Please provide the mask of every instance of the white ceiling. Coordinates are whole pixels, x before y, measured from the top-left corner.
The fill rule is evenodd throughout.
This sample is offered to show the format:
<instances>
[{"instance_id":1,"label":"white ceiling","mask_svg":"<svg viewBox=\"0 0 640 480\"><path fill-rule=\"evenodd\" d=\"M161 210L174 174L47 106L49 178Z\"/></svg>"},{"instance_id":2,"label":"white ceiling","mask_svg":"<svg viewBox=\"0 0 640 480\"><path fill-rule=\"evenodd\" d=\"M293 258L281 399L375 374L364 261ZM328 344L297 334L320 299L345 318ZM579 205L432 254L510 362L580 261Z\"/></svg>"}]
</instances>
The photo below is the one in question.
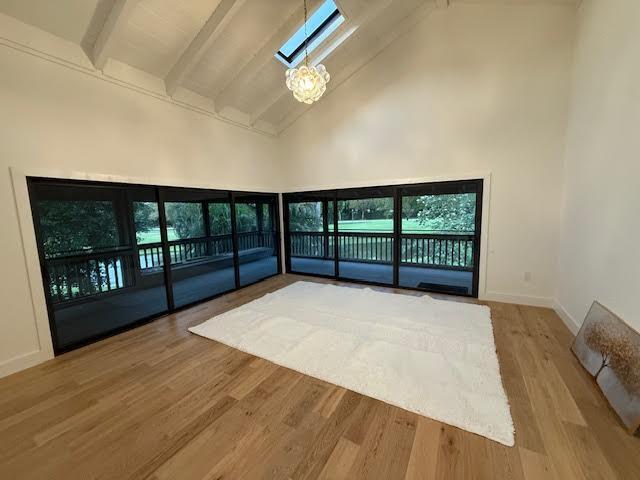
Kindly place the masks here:
<instances>
[{"instance_id":1,"label":"white ceiling","mask_svg":"<svg viewBox=\"0 0 640 480\"><path fill-rule=\"evenodd\" d=\"M98 70L103 70L112 59L163 81L168 96L174 96L179 89L185 89L211 100L217 114L233 111L248 126L266 124L276 133L286 128L311 107L296 102L284 84L285 67L273 57L275 52L303 22L302 0L0 0L0 12L80 46ZM319 57L332 75L329 90L339 85L397 37L433 10L463 1L471 3L496 3L494 0L335 0L347 20L311 56L313 61ZM580 0L542 0L552 3L577 4ZM501 0L505 3L522 4L541 0ZM311 11L320 4L322 0L307 0Z\"/></svg>"}]
</instances>

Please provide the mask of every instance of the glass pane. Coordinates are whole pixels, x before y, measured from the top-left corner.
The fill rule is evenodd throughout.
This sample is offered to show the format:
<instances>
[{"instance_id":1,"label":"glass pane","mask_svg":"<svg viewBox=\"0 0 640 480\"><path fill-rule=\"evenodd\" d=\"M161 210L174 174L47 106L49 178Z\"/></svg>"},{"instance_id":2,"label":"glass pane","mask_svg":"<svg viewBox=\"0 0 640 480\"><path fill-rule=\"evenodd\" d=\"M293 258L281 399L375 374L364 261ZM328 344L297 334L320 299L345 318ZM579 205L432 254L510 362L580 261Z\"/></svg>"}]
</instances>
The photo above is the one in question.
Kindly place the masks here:
<instances>
[{"instance_id":1,"label":"glass pane","mask_svg":"<svg viewBox=\"0 0 640 480\"><path fill-rule=\"evenodd\" d=\"M236 220L238 233L252 233L258 231L258 216L256 203L236 203Z\"/></svg>"},{"instance_id":2,"label":"glass pane","mask_svg":"<svg viewBox=\"0 0 640 480\"><path fill-rule=\"evenodd\" d=\"M322 202L298 202L298 203L289 203L289 227L292 232L323 232L323 219Z\"/></svg>"},{"instance_id":3,"label":"glass pane","mask_svg":"<svg viewBox=\"0 0 640 480\"><path fill-rule=\"evenodd\" d=\"M290 58L293 53L301 48L308 35L307 53L311 53L319 45L325 40L345 21L344 17L340 15L338 9L333 0L326 0L310 17L307 22L298 29L280 49L276 55L277 58L288 66L294 67L301 61L305 54L304 50L298 54L292 59ZM291 63L279 56L282 55L290 59ZM326 22L324 28L319 28Z\"/></svg>"},{"instance_id":4,"label":"glass pane","mask_svg":"<svg viewBox=\"0 0 640 480\"><path fill-rule=\"evenodd\" d=\"M136 236L137 244L141 245L161 242L158 205L154 202L141 202L133 201L134 224L136 231Z\"/></svg>"},{"instance_id":5,"label":"glass pane","mask_svg":"<svg viewBox=\"0 0 640 480\"><path fill-rule=\"evenodd\" d=\"M213 296L235 288L235 274L233 264L233 247L231 231L230 206L229 202L210 202L205 200L206 193L203 193L203 202L194 201L184 202L173 201L165 203L167 215L167 233L169 237L169 250L171 257L171 276L173 287L174 303L176 307L181 307ZM204 212L205 204L208 212L208 233ZM188 192L191 198L196 194Z\"/></svg>"},{"instance_id":6,"label":"glass pane","mask_svg":"<svg viewBox=\"0 0 640 480\"><path fill-rule=\"evenodd\" d=\"M209 203L208 207L209 213L209 220L212 235L229 235L232 233L230 207L229 203Z\"/></svg>"},{"instance_id":7,"label":"glass pane","mask_svg":"<svg viewBox=\"0 0 640 480\"><path fill-rule=\"evenodd\" d=\"M457 294L469 295L473 294L474 245L476 206L476 193L449 194L404 196L401 203L403 212L399 278L400 286Z\"/></svg>"},{"instance_id":8,"label":"glass pane","mask_svg":"<svg viewBox=\"0 0 640 480\"><path fill-rule=\"evenodd\" d=\"M45 266L52 310L52 332L57 350L68 349L129 326L139 321L166 311L167 305L162 262L162 249L142 238L158 227L157 218L158 209L153 189L134 187L119 188L107 187L59 185L54 182L34 182L31 187L32 195L39 199L34 212L39 229L38 241L42 246L45 257ZM136 246L139 235L146 245ZM135 232L129 229L132 213Z\"/></svg>"},{"instance_id":9,"label":"glass pane","mask_svg":"<svg viewBox=\"0 0 640 480\"><path fill-rule=\"evenodd\" d=\"M293 272L318 274L322 275L333 276L335 271L335 264L333 258L333 236L329 230L333 231L333 224L325 231L323 208L326 204L333 208L333 203L325 201L316 201L314 202L293 202L288 204L289 212L290 252L291 268Z\"/></svg>"},{"instance_id":10,"label":"glass pane","mask_svg":"<svg viewBox=\"0 0 640 480\"><path fill-rule=\"evenodd\" d=\"M205 235L204 217L201 203L191 202L165 202L165 208L168 240L174 240L204 237Z\"/></svg>"},{"instance_id":11,"label":"glass pane","mask_svg":"<svg viewBox=\"0 0 640 480\"><path fill-rule=\"evenodd\" d=\"M393 222L394 209L393 204L393 198L389 197L369 198L353 200L338 200L338 221L339 273L341 277L378 283L393 284L393 254L394 242L393 233L394 229Z\"/></svg>"},{"instance_id":12,"label":"glass pane","mask_svg":"<svg viewBox=\"0 0 640 480\"><path fill-rule=\"evenodd\" d=\"M452 233L467 233L471 234L475 232L476 198L476 193L462 193L458 194L425 195L417 196L406 196L402 198L402 233L437 233L441 234Z\"/></svg>"},{"instance_id":13,"label":"glass pane","mask_svg":"<svg viewBox=\"0 0 640 480\"><path fill-rule=\"evenodd\" d=\"M261 279L277 274L278 270L277 243L279 238L274 221L277 196L265 196L255 201L251 200L243 201L241 195L236 202L236 224L238 235L238 253L240 276L240 284L245 285L253 283Z\"/></svg>"},{"instance_id":14,"label":"glass pane","mask_svg":"<svg viewBox=\"0 0 640 480\"><path fill-rule=\"evenodd\" d=\"M99 250L122 245L113 201L63 200L45 200L38 203L38 209L40 217L40 230L45 256L50 257L67 254Z\"/></svg>"}]
</instances>

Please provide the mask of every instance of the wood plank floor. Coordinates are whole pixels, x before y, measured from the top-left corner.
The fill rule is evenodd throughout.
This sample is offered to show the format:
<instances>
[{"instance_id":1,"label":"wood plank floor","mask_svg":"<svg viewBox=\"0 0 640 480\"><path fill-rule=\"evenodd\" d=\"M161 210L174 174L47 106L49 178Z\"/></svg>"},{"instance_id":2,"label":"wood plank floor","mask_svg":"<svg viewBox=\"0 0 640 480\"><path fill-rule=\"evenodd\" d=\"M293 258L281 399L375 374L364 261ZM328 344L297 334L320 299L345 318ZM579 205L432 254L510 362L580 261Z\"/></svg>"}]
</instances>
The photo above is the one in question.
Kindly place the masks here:
<instances>
[{"instance_id":1,"label":"wood plank floor","mask_svg":"<svg viewBox=\"0 0 640 480\"><path fill-rule=\"evenodd\" d=\"M516 446L511 449L489 440L292 371L187 332L186 328L302 278L286 274L70 353L36 367L0 380L0 479L255 479L450 479L614 479L640 479L640 439L627 436L592 381L568 350L572 336L555 313L549 309L490 303L500 363L516 427Z\"/></svg>"}]
</instances>

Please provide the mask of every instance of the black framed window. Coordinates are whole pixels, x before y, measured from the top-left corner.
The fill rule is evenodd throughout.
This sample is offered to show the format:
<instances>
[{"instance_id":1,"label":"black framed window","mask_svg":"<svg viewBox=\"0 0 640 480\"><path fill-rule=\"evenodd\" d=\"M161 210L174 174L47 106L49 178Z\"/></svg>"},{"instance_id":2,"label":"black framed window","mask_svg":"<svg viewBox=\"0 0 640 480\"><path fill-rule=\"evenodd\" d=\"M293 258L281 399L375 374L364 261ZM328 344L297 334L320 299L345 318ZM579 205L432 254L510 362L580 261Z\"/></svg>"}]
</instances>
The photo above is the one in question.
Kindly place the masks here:
<instances>
[{"instance_id":1,"label":"black framed window","mask_svg":"<svg viewBox=\"0 0 640 480\"><path fill-rule=\"evenodd\" d=\"M294 272L320 275L334 278L336 269L335 240L337 234L334 224L334 210L335 200L333 194L316 193L312 195L287 196L288 200L285 205L284 218L288 233L285 243L288 270Z\"/></svg>"},{"instance_id":2,"label":"black framed window","mask_svg":"<svg viewBox=\"0 0 640 480\"><path fill-rule=\"evenodd\" d=\"M482 180L464 181L335 190L330 191L289 193L284 195L286 261L287 271L374 284L477 297L478 291L482 198ZM321 230L316 229L321 219L325 224ZM330 243L333 248L319 247ZM334 267L329 267L332 259Z\"/></svg>"},{"instance_id":3,"label":"black framed window","mask_svg":"<svg viewBox=\"0 0 640 480\"><path fill-rule=\"evenodd\" d=\"M288 66L296 66L304 55L305 45L306 43L308 52L312 51L345 21L334 0L325 0L308 19L306 23L306 30L304 24L284 43L276 53L276 57ZM305 32L307 36L305 39Z\"/></svg>"},{"instance_id":4,"label":"black framed window","mask_svg":"<svg viewBox=\"0 0 640 480\"><path fill-rule=\"evenodd\" d=\"M237 250L238 280L240 287L277 274L281 271L281 264L279 258L280 243L278 215L278 198L270 195L234 193L233 198L234 219L237 239Z\"/></svg>"},{"instance_id":5,"label":"black framed window","mask_svg":"<svg viewBox=\"0 0 640 480\"><path fill-rule=\"evenodd\" d=\"M64 180L28 177L28 186L55 353L66 351L150 320L160 315L206 300L280 272L277 198L277 194L269 194ZM245 235L258 234L252 260L268 251L269 265L255 266L244 277L240 277L238 246L246 246ZM233 207L235 195L247 201L246 232L241 234L236 232Z\"/></svg>"},{"instance_id":6,"label":"black framed window","mask_svg":"<svg viewBox=\"0 0 640 480\"><path fill-rule=\"evenodd\" d=\"M393 189L385 188L365 188L361 189L337 191L337 218L339 271L342 278L389 285L394 284L394 246L395 242L394 233L394 194Z\"/></svg>"},{"instance_id":7,"label":"black framed window","mask_svg":"<svg viewBox=\"0 0 640 480\"><path fill-rule=\"evenodd\" d=\"M234 289L236 285L230 212L230 192L180 188L165 188L160 190L160 195L165 214L165 229L167 240L173 303L175 307L183 307Z\"/></svg>"}]
</instances>

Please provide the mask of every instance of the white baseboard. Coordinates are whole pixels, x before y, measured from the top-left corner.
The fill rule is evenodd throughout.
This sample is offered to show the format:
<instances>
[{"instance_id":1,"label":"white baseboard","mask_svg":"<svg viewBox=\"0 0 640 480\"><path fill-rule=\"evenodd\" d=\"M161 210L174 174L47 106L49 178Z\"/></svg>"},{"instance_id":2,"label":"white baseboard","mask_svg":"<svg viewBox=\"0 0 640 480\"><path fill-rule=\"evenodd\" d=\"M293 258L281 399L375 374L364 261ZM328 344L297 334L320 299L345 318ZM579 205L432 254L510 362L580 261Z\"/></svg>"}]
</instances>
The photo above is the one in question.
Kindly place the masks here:
<instances>
[{"instance_id":1,"label":"white baseboard","mask_svg":"<svg viewBox=\"0 0 640 480\"><path fill-rule=\"evenodd\" d=\"M554 299L547 297L543 297L511 294L496 292L487 292L479 298L483 300L514 304L541 307L552 308L554 304Z\"/></svg>"},{"instance_id":2,"label":"white baseboard","mask_svg":"<svg viewBox=\"0 0 640 480\"><path fill-rule=\"evenodd\" d=\"M40 350L36 350L7 360L0 363L0 378L10 375L17 372L31 367L53 358L53 355L48 352Z\"/></svg>"},{"instance_id":3,"label":"white baseboard","mask_svg":"<svg viewBox=\"0 0 640 480\"><path fill-rule=\"evenodd\" d=\"M554 299L552 307L570 331L576 336L582 323L576 321L564 308L557 299Z\"/></svg>"}]
</instances>

